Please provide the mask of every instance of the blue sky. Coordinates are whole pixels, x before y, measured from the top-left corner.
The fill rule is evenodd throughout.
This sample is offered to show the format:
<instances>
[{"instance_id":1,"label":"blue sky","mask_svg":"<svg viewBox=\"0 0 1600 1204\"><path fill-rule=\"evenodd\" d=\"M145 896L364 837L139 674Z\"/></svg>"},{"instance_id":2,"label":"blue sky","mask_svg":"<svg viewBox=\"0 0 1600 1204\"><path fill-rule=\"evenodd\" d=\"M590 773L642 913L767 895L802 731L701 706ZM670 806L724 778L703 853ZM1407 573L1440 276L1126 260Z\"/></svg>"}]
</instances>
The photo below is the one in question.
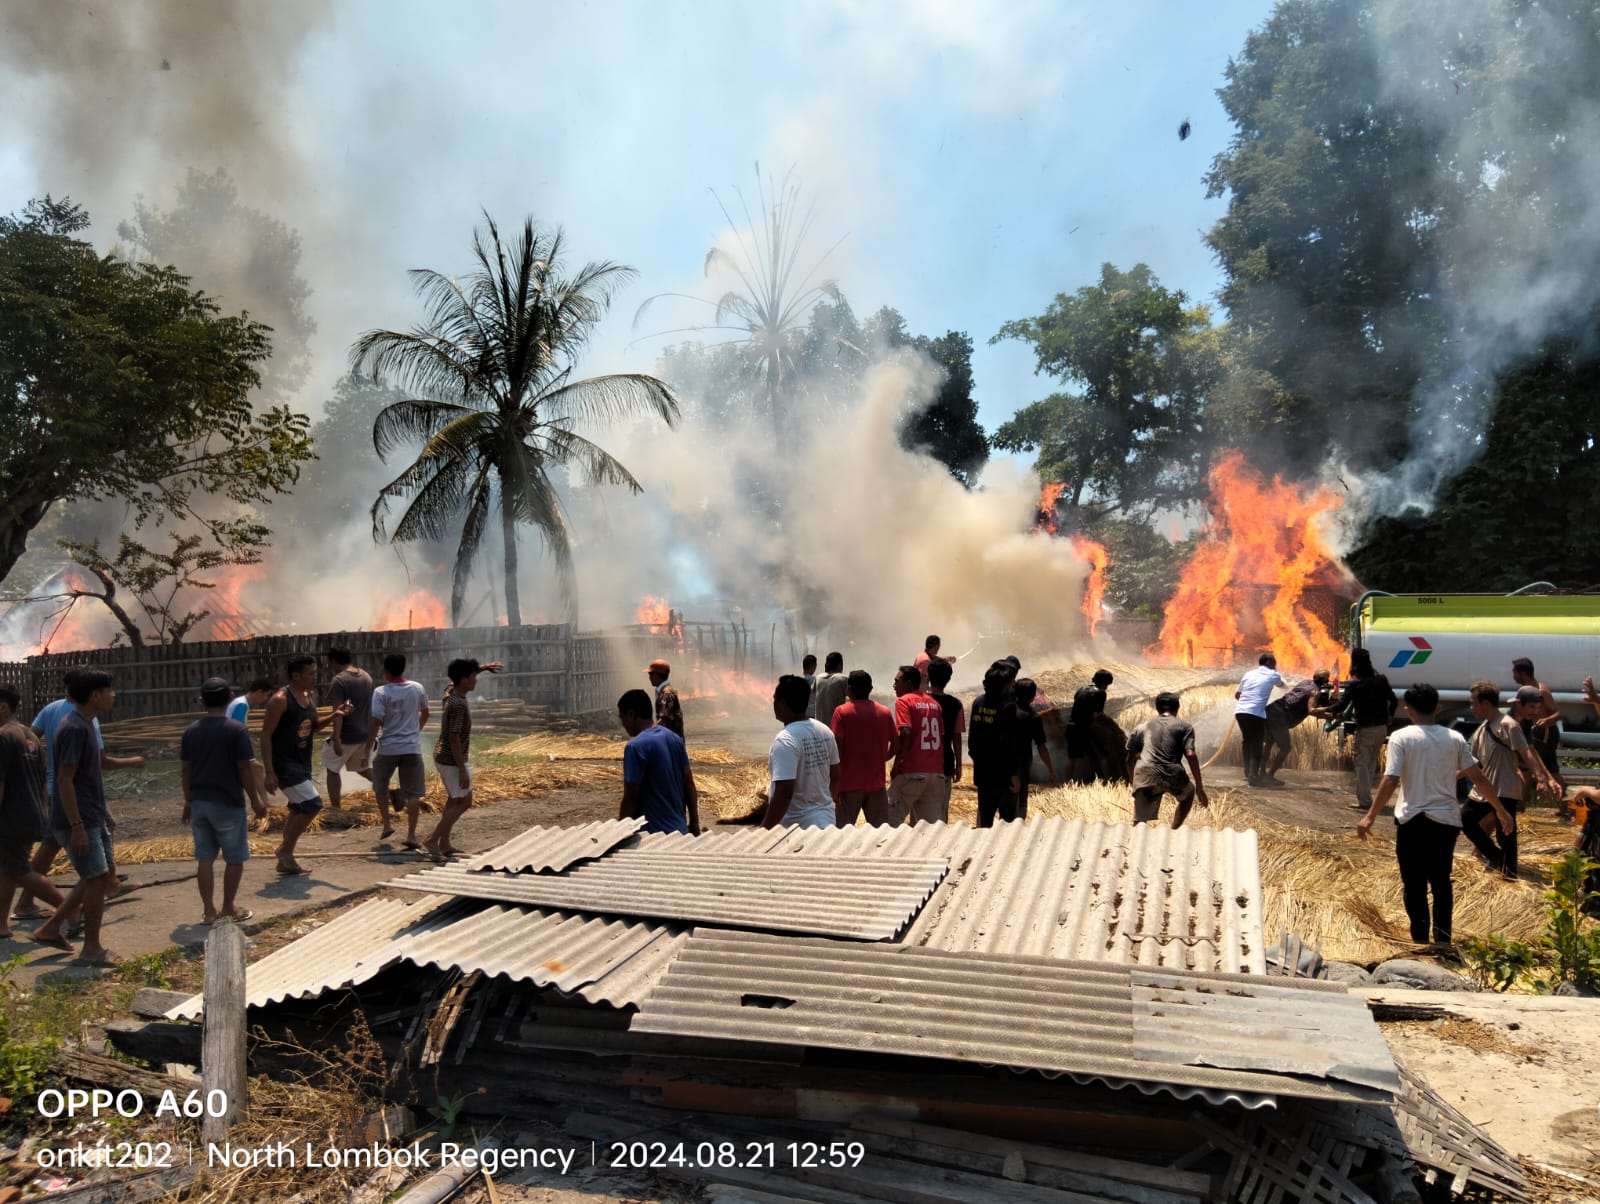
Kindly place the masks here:
<instances>
[{"instance_id":1,"label":"blue sky","mask_svg":"<svg viewBox=\"0 0 1600 1204\"><path fill-rule=\"evenodd\" d=\"M215 144L185 147L164 136L164 109L112 87L74 100L137 129L139 150L115 170L54 147L48 160L22 120L0 133L0 203L9 211L43 190L85 196L106 234L140 191L158 200L188 164L229 169L249 201L299 228L304 238L320 362L306 404L327 387L359 330L415 320L404 269L461 270L480 206L507 224L528 213L564 225L577 257L610 257L640 269L595 342L590 370L648 367L660 342L632 343L632 313L645 297L664 290L703 291L702 257L725 225L709 191L752 190L754 161L780 175L791 164L817 202L817 248L845 237L828 267L860 314L893 304L919 334L966 329L978 345L974 372L986 427L1048 391L1022 345L986 346L1004 320L1039 313L1055 293L1093 282L1101 262L1148 262L1164 283L1209 301L1219 276L1200 238L1223 204L1205 199L1201 176L1231 133L1214 94L1227 61L1270 10L1265 0L1111 5L958 0L822 0L790 6L674 0L653 4L404 3L338 0L281 47L261 47L261 119L287 164L271 163L249 128ZM174 51L170 83L191 65ZM0 84L0 96L42 96ZM1176 128L1187 118L1194 135L1180 143Z\"/></svg>"}]
</instances>

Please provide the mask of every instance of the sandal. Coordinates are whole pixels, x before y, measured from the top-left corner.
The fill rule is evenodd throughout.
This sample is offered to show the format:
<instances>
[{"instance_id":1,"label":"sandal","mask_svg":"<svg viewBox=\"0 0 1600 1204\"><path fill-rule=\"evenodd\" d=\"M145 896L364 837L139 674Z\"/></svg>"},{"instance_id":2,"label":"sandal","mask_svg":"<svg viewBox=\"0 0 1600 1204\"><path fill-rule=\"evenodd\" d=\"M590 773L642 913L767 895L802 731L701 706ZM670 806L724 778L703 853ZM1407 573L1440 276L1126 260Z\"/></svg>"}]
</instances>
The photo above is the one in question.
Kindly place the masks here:
<instances>
[{"instance_id":1,"label":"sandal","mask_svg":"<svg viewBox=\"0 0 1600 1204\"><path fill-rule=\"evenodd\" d=\"M23 910L18 910L12 914L11 919L16 920L27 920L40 919L44 918L46 914L44 910L36 906Z\"/></svg>"},{"instance_id":2,"label":"sandal","mask_svg":"<svg viewBox=\"0 0 1600 1204\"><path fill-rule=\"evenodd\" d=\"M414 851L419 852L423 852L423 847L418 841L408 839L401 842L402 847Z\"/></svg>"},{"instance_id":3,"label":"sandal","mask_svg":"<svg viewBox=\"0 0 1600 1204\"><path fill-rule=\"evenodd\" d=\"M276 871L279 876L296 876L310 874L310 870L297 864L290 866L286 866L279 862L276 866Z\"/></svg>"},{"instance_id":4,"label":"sandal","mask_svg":"<svg viewBox=\"0 0 1600 1204\"><path fill-rule=\"evenodd\" d=\"M70 964L76 966L100 968L111 968L123 965L125 960L108 949L104 949L95 957L85 957L81 956L74 958Z\"/></svg>"},{"instance_id":5,"label":"sandal","mask_svg":"<svg viewBox=\"0 0 1600 1204\"><path fill-rule=\"evenodd\" d=\"M37 931L27 936L30 941L66 952L76 952L75 948L65 936L59 935L53 938L41 937Z\"/></svg>"},{"instance_id":6,"label":"sandal","mask_svg":"<svg viewBox=\"0 0 1600 1204\"><path fill-rule=\"evenodd\" d=\"M237 909L231 913L220 913L218 919L221 920L231 920L236 923L241 924L250 920L253 916L253 912L249 909Z\"/></svg>"}]
</instances>

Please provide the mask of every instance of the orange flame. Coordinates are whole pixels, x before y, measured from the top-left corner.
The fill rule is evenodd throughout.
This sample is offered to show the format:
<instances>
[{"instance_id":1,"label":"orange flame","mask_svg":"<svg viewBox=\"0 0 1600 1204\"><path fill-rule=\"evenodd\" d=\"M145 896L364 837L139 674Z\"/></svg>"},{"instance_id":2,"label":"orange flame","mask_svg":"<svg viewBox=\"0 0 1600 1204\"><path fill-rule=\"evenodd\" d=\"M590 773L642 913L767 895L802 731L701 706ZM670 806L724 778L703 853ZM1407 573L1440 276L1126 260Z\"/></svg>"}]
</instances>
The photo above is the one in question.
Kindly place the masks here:
<instances>
[{"instance_id":1,"label":"orange flame","mask_svg":"<svg viewBox=\"0 0 1600 1204\"><path fill-rule=\"evenodd\" d=\"M1182 572L1177 592L1167 605L1158 643L1147 654L1187 665L1227 666L1251 651L1272 649L1286 668L1304 670L1335 665L1343 651L1327 619L1302 605L1308 589L1350 594L1353 580L1330 550L1317 529L1320 518L1341 505L1338 496L1324 488L1306 491L1275 476L1270 483L1246 466L1243 453L1234 450L1215 465L1210 478L1209 522L1199 545Z\"/></svg>"},{"instance_id":2,"label":"orange flame","mask_svg":"<svg viewBox=\"0 0 1600 1204\"><path fill-rule=\"evenodd\" d=\"M1057 505L1060 497L1067 487L1064 482L1049 482L1042 485L1038 506L1038 513L1034 528L1036 532L1052 535L1057 533Z\"/></svg>"},{"instance_id":3,"label":"orange flame","mask_svg":"<svg viewBox=\"0 0 1600 1204\"><path fill-rule=\"evenodd\" d=\"M634 623L660 628L664 632L670 621L671 609L667 601L653 596L645 596L636 609L634 616Z\"/></svg>"},{"instance_id":4,"label":"orange flame","mask_svg":"<svg viewBox=\"0 0 1600 1204\"><path fill-rule=\"evenodd\" d=\"M372 625L372 630L399 630L421 628L440 628L449 626L447 607L426 589L417 588L404 597L385 604Z\"/></svg>"},{"instance_id":5,"label":"orange flame","mask_svg":"<svg viewBox=\"0 0 1600 1204\"><path fill-rule=\"evenodd\" d=\"M199 601L211 612L205 638L216 640L241 640L265 633L254 619L251 609L243 598L246 588L261 580L265 573L265 564L256 563L224 566L213 577L213 588Z\"/></svg>"},{"instance_id":6,"label":"orange flame","mask_svg":"<svg viewBox=\"0 0 1600 1204\"><path fill-rule=\"evenodd\" d=\"M681 696L692 699L719 698L736 698L770 705L776 679L724 669L697 667L692 672L693 689Z\"/></svg>"},{"instance_id":7,"label":"orange flame","mask_svg":"<svg viewBox=\"0 0 1600 1204\"><path fill-rule=\"evenodd\" d=\"M1104 545L1081 534L1071 536L1074 553L1091 565L1091 571L1086 582L1082 606L1089 634L1094 635L1104 615L1103 606L1107 570L1109 565L1109 553Z\"/></svg>"}]
</instances>

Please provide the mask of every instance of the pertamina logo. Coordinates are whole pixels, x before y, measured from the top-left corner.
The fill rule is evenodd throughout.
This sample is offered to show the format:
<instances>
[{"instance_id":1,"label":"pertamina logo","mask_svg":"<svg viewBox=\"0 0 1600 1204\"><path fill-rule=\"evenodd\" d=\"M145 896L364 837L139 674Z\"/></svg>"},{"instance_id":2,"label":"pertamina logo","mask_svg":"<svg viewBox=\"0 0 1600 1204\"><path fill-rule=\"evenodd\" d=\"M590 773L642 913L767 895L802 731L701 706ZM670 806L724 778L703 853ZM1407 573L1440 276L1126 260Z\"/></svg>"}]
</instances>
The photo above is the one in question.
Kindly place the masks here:
<instances>
[{"instance_id":1,"label":"pertamina logo","mask_svg":"<svg viewBox=\"0 0 1600 1204\"><path fill-rule=\"evenodd\" d=\"M1419 666L1426 662L1431 655L1432 648L1428 641L1420 637L1409 637L1409 641L1414 647L1410 650L1402 650L1397 652L1387 667L1391 669Z\"/></svg>"}]
</instances>

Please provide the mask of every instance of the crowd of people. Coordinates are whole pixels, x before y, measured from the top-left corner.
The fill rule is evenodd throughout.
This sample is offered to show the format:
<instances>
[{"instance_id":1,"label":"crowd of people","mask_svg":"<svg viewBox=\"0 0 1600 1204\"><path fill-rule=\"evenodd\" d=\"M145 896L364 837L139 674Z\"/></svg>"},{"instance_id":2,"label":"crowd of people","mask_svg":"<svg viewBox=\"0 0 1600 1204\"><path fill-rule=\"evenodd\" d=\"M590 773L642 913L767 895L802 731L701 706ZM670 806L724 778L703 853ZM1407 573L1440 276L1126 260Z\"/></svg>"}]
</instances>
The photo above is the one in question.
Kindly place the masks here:
<instances>
[{"instance_id":1,"label":"crowd of people","mask_svg":"<svg viewBox=\"0 0 1600 1204\"><path fill-rule=\"evenodd\" d=\"M1419 945L1450 945L1453 929L1453 867L1456 842L1464 833L1486 870L1513 880L1518 876L1517 815L1534 797L1567 798L1559 757L1562 713L1529 659L1520 657L1511 664L1516 690L1503 709L1500 686L1483 679L1470 685L1470 719L1440 723L1441 700L1437 688L1417 682L1399 698L1385 675L1375 670L1368 650L1358 647L1351 652L1350 679L1334 690L1326 670L1291 684L1280 675L1270 651L1241 680L1234 697L1246 784L1257 789L1282 786L1275 776L1287 757L1290 731L1308 718L1322 718L1330 729L1340 725L1352 738L1358 837L1366 840L1383 809L1394 803L1396 855L1411 936ZM1600 853L1600 823L1579 835ZM1580 806L1600 793L1586 787L1573 796ZM1589 681L1584 688L1598 712L1600 695Z\"/></svg>"},{"instance_id":2,"label":"crowd of people","mask_svg":"<svg viewBox=\"0 0 1600 1204\"><path fill-rule=\"evenodd\" d=\"M1102 668L1074 696L1064 724L1065 764L1056 766L1041 714L1049 706L1014 655L991 662L970 708L948 692L956 658L942 654L940 636L929 635L920 654L893 674L894 707L873 700L874 680L868 669L846 670L842 652L827 653L818 676L816 656L805 655L801 674L779 677L773 696L773 715L782 726L769 749L769 790L761 821L765 826L850 827L862 818L873 827L948 821L951 794L970 760L979 827L1026 818L1035 757L1050 784L1122 779L1133 784L1135 824L1155 821L1164 794L1175 797L1174 827L1181 825L1194 803L1207 804L1191 726L1177 717L1178 695L1165 693L1156 699L1157 715L1126 738L1104 713L1113 674ZM618 700L618 718L628 735L620 818L643 817L648 832L699 832L698 796L683 734L681 703L670 681L671 664L656 660L646 669L656 695L633 689Z\"/></svg>"},{"instance_id":3,"label":"crowd of people","mask_svg":"<svg viewBox=\"0 0 1600 1204\"><path fill-rule=\"evenodd\" d=\"M1208 801L1193 726L1179 716L1181 697L1165 691L1153 699L1155 714L1125 736L1105 712L1113 674L1102 668L1064 705L1059 767L1041 713L1050 707L1015 655L991 662L969 707L949 692L954 663L935 634L892 677L893 706L874 700L874 676L833 652L776 681L772 713L781 726L769 749L764 827L888 826L948 821L952 791L970 765L980 827L1026 818L1035 757L1049 783L1125 780L1131 788L1134 824L1157 822L1164 797L1173 798L1172 827ZM447 797L428 835L419 834L424 782L424 733L433 715L427 688L407 678L405 655L388 654L377 682L344 649L331 648L324 710L318 706L319 660L307 654L289 658L283 686L261 677L239 691L215 676L200 684L204 714L187 726L181 741L182 818L192 831L202 923L251 918L238 902L252 818L267 816L266 795L282 794L288 812L273 856L277 875L305 875L296 845L323 806L341 807L343 772L370 780L386 840L405 816L403 847L441 863L456 854L453 827L472 805L470 697L481 675L502 669L465 657L450 661L432 758ZM1452 939L1452 854L1463 831L1491 871L1517 876L1517 814L1533 796L1566 797L1559 760L1561 711L1526 659L1513 665L1518 688L1502 713L1499 687L1485 680L1471 686L1471 724L1441 725L1437 690L1413 684L1401 699L1360 648L1352 652L1350 678L1335 689L1326 671L1291 684L1266 652L1234 693L1245 780L1252 789L1277 787L1295 727L1314 717L1353 736L1358 837L1366 839L1382 810L1395 801L1396 853L1412 936L1423 945ZM66 693L23 724L18 693L0 685L0 917L43 919L28 939L75 954L80 964L105 966L120 959L100 941L104 903L121 887L102 771L143 766L143 758L109 756L99 729L117 696L107 672L81 667L65 674ZM700 833L699 799L670 663L657 659L645 670L653 691L629 690L617 701L618 720L627 736L619 816L643 818L645 831ZM1600 855L1600 792L1583 788L1572 799L1596 807L1583 836ZM64 851L79 881L64 893L47 876ZM313 770L320 731L323 790ZM1600 712L1600 694L1589 680L1585 694ZM248 725L253 711L261 711L258 741Z\"/></svg>"},{"instance_id":4,"label":"crowd of people","mask_svg":"<svg viewBox=\"0 0 1600 1204\"><path fill-rule=\"evenodd\" d=\"M251 918L237 900L249 848L250 816L267 817L266 795L282 793L288 811L274 856L277 875L296 876L310 872L295 857L298 840L325 805L314 775L316 733L326 730L321 753L328 806L341 807L341 771L370 780L382 820L381 840L394 836L400 811L407 818L403 846L440 863L460 852L450 841L454 825L472 804L470 696L481 672L499 672L502 666L460 657L448 663L440 729L431 754L447 800L429 835L418 839L424 787L423 731L430 719L428 690L405 676L406 656L395 652L384 657L381 684L353 663L350 651L334 647L326 654L330 673L326 716L318 710L318 658L304 654L289 658L283 687L263 678L236 692L223 678L209 677L199 687L204 714L186 727L180 742L182 817L193 835L202 924ZM143 757L112 757L106 751L99 724L116 702L115 682L104 670L84 667L65 673L65 696L40 708L29 725L20 721L17 691L0 685L0 917L44 919L27 939L74 954L74 964L110 967L121 959L100 940L104 905L123 882L116 871L114 817L107 803L103 770L142 767ZM57 856L64 851L79 881L64 895L47 876ZM252 740L248 718L260 708L259 744ZM218 904L215 863L224 862ZM0 926L0 940L13 937L9 922Z\"/></svg>"}]
</instances>

